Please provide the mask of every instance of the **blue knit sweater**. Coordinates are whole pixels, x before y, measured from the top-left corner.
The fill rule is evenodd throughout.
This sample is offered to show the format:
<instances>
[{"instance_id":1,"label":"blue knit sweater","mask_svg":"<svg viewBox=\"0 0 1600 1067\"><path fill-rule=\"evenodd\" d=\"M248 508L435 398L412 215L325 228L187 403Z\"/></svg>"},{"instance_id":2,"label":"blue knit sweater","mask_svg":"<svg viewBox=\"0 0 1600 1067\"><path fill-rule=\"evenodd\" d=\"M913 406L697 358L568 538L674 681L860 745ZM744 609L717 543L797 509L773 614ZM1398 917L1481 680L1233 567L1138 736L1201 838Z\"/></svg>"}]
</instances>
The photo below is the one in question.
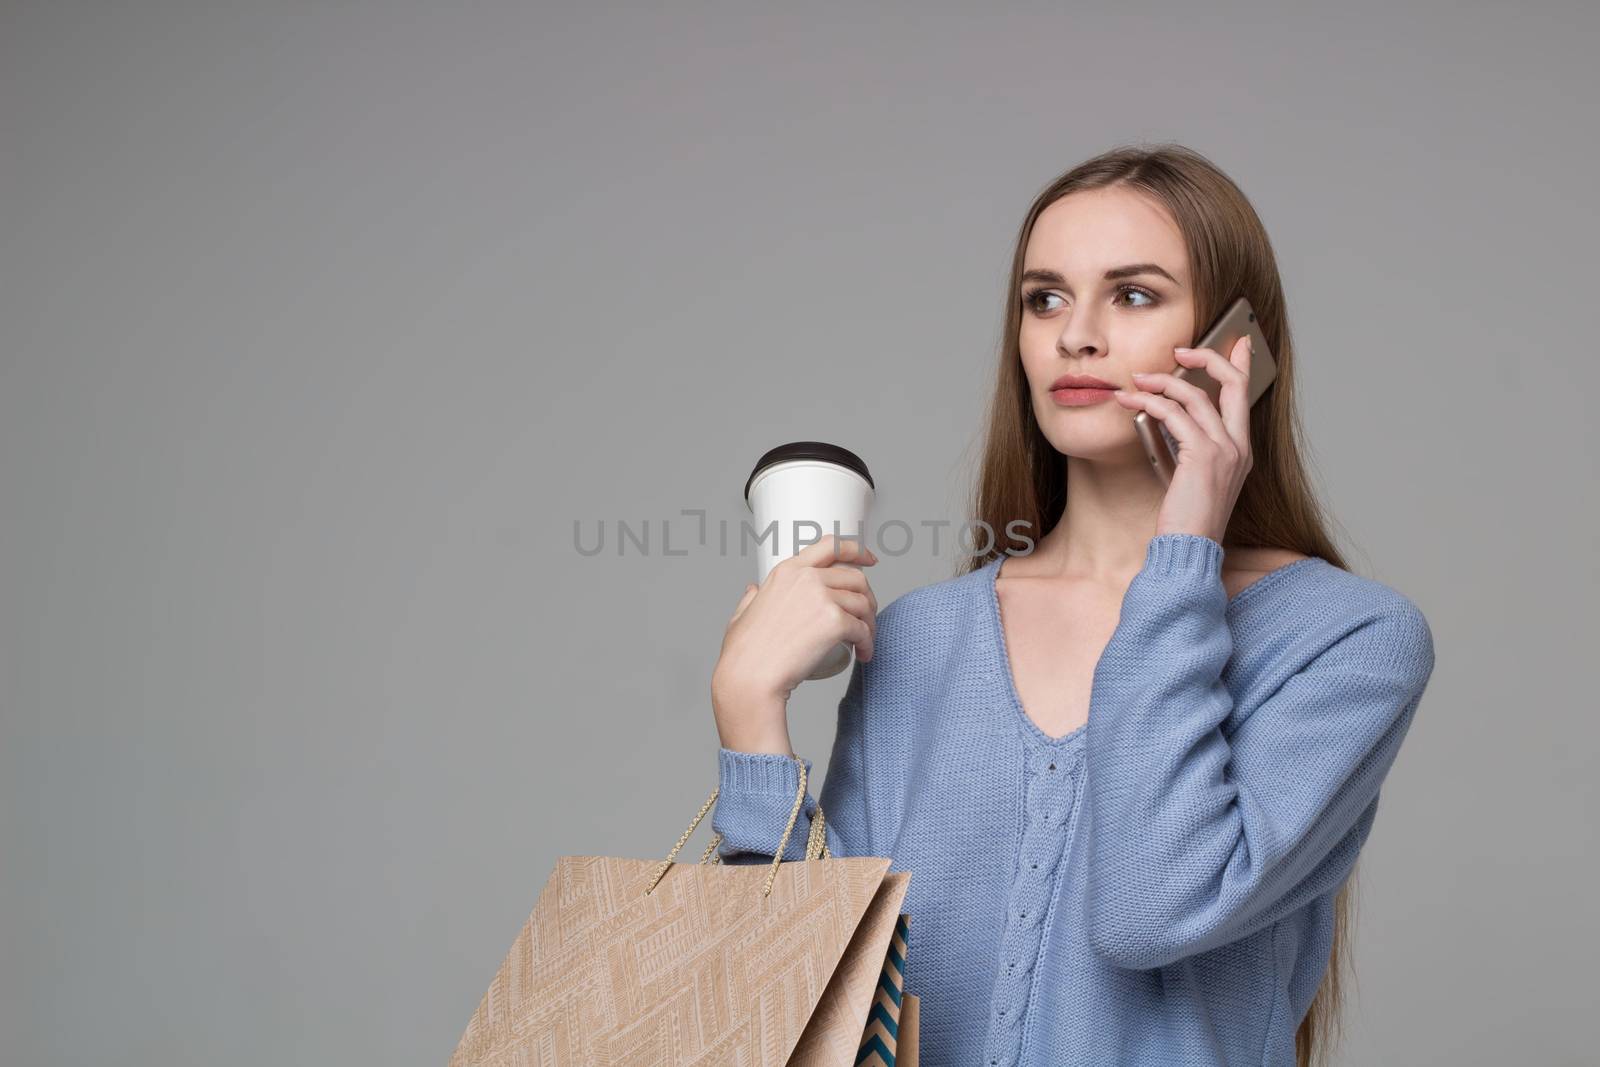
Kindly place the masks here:
<instances>
[{"instance_id":1,"label":"blue knit sweater","mask_svg":"<svg viewBox=\"0 0 1600 1067\"><path fill-rule=\"evenodd\" d=\"M874 658L855 665L839 707L836 738L821 795L828 845L836 856L889 856L894 870L911 870L906 990L921 997L922 1057L928 1065L1294 1065L1294 1034L1328 966L1334 901L1373 825L1381 784L1395 757L1435 664L1430 628L1417 606L1396 590L1311 556L1275 570L1229 599L1221 580L1222 545L1208 537L1177 533L1153 537L1094 675L1089 722L1054 740L1024 716L1010 671L994 583L1002 560L902 595L878 613ZM799 774L792 758L719 749L720 795L712 818L726 863L769 861L793 804ZM814 799L808 795L784 857L801 860Z\"/></svg>"}]
</instances>

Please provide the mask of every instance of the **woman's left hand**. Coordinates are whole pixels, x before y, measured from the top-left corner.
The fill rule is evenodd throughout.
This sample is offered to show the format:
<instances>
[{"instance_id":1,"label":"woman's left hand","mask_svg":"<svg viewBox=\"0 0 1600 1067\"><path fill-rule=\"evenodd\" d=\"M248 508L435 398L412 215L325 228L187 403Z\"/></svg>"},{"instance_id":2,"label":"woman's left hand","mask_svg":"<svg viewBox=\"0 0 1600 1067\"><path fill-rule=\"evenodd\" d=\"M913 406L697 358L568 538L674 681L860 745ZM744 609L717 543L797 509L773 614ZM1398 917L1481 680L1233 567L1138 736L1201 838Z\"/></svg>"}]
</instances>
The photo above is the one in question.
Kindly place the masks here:
<instances>
[{"instance_id":1,"label":"woman's left hand","mask_svg":"<svg viewBox=\"0 0 1600 1067\"><path fill-rule=\"evenodd\" d=\"M1202 388L1167 373L1134 374L1139 391L1118 391L1114 396L1126 409L1143 410L1161 422L1178 443L1176 470L1158 515L1155 534L1188 533L1223 541L1230 516L1253 461L1250 447L1248 389L1251 349L1248 335L1236 342L1229 358L1211 349L1176 349L1177 362L1203 371L1221 383L1219 409Z\"/></svg>"}]
</instances>

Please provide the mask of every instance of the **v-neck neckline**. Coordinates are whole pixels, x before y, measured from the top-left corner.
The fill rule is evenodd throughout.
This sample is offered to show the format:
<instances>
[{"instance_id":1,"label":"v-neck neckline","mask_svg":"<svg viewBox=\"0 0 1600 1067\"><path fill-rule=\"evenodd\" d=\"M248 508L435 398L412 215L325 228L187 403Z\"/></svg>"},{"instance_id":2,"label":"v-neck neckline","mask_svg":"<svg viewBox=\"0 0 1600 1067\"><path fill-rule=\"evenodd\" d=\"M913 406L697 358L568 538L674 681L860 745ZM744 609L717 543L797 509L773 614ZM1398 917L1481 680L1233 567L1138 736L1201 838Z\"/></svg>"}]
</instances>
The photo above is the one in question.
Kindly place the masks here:
<instances>
[{"instance_id":1,"label":"v-neck neckline","mask_svg":"<svg viewBox=\"0 0 1600 1067\"><path fill-rule=\"evenodd\" d=\"M992 641L992 651L997 659L997 671L1003 678L1013 713L1032 739L1052 749L1064 748L1083 738L1089 725L1087 720L1065 735L1053 737L1044 731L1024 710L1010 660L999 599L997 581L1007 556L1002 554L985 565L989 606L988 615ZM1308 564L1324 562L1319 556L1307 556L1271 570L1228 598L1224 611L1229 612L1263 586L1275 582L1288 572L1297 570ZM1094 671L1098 670L1098 659Z\"/></svg>"}]
</instances>

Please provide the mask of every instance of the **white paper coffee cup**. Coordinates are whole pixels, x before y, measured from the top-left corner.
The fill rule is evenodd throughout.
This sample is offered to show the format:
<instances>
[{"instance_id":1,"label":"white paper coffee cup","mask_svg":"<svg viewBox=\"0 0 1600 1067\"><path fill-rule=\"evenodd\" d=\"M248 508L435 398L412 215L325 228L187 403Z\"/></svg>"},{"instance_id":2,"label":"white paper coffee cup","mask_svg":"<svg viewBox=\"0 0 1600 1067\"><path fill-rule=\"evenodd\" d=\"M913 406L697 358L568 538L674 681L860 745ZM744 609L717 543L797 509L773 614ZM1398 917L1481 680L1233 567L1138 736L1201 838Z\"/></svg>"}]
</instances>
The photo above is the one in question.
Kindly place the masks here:
<instances>
[{"instance_id":1,"label":"white paper coffee cup","mask_svg":"<svg viewBox=\"0 0 1600 1067\"><path fill-rule=\"evenodd\" d=\"M835 533L867 544L866 521L875 496L875 487L865 463L851 451L822 441L793 442L770 450L757 462L745 487L746 503L753 515L758 561L758 581L764 582L773 567L807 546ZM838 674L850 665L854 647L840 642L807 678L814 681ZM840 566L860 566L841 561Z\"/></svg>"}]
</instances>

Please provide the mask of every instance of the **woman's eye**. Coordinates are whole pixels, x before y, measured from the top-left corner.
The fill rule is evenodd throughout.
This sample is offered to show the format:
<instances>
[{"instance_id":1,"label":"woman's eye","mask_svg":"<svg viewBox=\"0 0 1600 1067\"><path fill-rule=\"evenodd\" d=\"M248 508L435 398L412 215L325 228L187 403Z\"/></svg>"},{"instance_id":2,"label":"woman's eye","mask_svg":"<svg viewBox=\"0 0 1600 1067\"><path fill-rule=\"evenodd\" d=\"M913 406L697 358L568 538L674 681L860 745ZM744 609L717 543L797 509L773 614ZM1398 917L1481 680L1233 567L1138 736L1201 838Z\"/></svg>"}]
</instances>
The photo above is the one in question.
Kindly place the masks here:
<instances>
[{"instance_id":1,"label":"woman's eye","mask_svg":"<svg viewBox=\"0 0 1600 1067\"><path fill-rule=\"evenodd\" d=\"M1127 306L1138 308L1150 307L1160 302L1158 297L1149 291L1137 286L1125 286L1118 290L1118 297L1128 297ZM1024 303L1029 309L1037 313L1044 313L1056 310L1062 305L1051 305L1042 302L1049 300L1061 300L1060 295L1051 291L1035 290L1025 294Z\"/></svg>"}]
</instances>

